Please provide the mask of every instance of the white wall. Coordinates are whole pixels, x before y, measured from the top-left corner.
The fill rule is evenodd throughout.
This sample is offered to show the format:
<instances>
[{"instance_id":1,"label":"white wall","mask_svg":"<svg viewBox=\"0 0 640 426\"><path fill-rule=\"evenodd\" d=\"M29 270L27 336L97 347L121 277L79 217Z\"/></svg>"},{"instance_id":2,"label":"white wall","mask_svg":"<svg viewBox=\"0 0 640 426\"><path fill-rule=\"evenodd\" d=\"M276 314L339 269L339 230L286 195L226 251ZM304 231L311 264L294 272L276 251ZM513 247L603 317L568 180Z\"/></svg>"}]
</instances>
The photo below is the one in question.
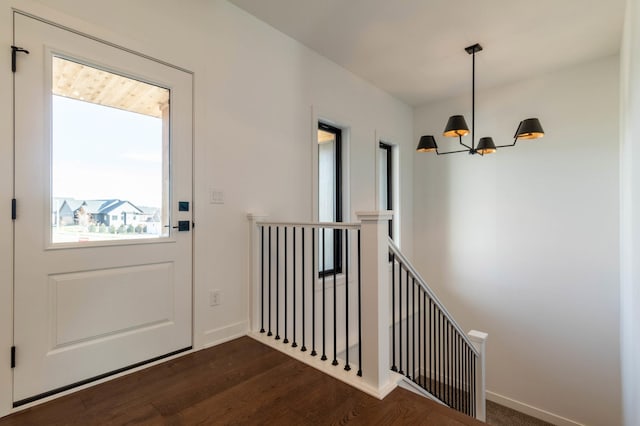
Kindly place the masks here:
<instances>
[{"instance_id":1,"label":"white wall","mask_svg":"<svg viewBox=\"0 0 640 426\"><path fill-rule=\"evenodd\" d=\"M200 348L246 331L248 316L248 211L267 213L272 220L309 220L311 216L311 166L312 116L318 115L349 126L351 214L344 220L355 220L354 211L375 209L377 134L400 146L402 243L409 251L412 247L412 167L413 145L412 109L225 1L116 0L108 2L63 0L0 0L0 44L7 48L11 43L11 5L66 25L195 71L195 275L195 347ZM0 416L10 407L11 381L8 357L12 339L11 303L11 221L7 214L2 214L0 230ZM11 196L11 80L8 49L0 57L0 205L8 209ZM207 291L214 288L222 291L222 304L214 308L208 306ZM224 191L224 205L209 204L209 192L211 188Z\"/></svg>"},{"instance_id":2,"label":"white wall","mask_svg":"<svg viewBox=\"0 0 640 426\"><path fill-rule=\"evenodd\" d=\"M520 119L539 116L547 135L542 139L518 142L516 147L502 149L490 156L416 154L414 162L414 252L418 269L466 330L472 328L488 332L487 388L496 400L501 395L559 416L592 425L613 425L621 423L619 341L619 269L618 62L617 55L532 79L477 93L476 136L492 136L497 144L509 144ZM414 141L422 134L434 134L443 151L456 145L440 135L449 115L464 113L470 125L470 95L418 108L414 115Z\"/></svg>"},{"instance_id":3,"label":"white wall","mask_svg":"<svg viewBox=\"0 0 640 426\"><path fill-rule=\"evenodd\" d=\"M640 425L640 350L640 215L640 145L640 72L640 5L636 0L627 0L625 29L621 53L621 143L620 152L621 174L621 225L620 229L621 245L621 290L620 294L621 310L621 342L624 420L624 426Z\"/></svg>"}]
</instances>

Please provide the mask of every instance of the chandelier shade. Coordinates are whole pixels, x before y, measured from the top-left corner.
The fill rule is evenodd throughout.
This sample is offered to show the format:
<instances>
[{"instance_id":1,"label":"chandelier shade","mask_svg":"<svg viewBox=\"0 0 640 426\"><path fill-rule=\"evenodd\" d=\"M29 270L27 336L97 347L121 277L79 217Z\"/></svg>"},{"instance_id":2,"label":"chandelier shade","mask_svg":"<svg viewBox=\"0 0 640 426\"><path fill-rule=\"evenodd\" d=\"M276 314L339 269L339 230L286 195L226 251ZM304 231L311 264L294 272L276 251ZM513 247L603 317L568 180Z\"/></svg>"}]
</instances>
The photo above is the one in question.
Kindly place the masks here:
<instances>
[{"instance_id":1,"label":"chandelier shade","mask_svg":"<svg viewBox=\"0 0 640 426\"><path fill-rule=\"evenodd\" d=\"M450 117L449 118L447 124L443 133L443 136L447 137L451 137L466 136L469 132L469 128L463 115L455 115Z\"/></svg>"},{"instance_id":2,"label":"chandelier shade","mask_svg":"<svg viewBox=\"0 0 640 426\"><path fill-rule=\"evenodd\" d=\"M426 135L421 137L418 145L417 150L419 152L432 152L438 149L435 139L432 135Z\"/></svg>"},{"instance_id":3,"label":"chandelier shade","mask_svg":"<svg viewBox=\"0 0 640 426\"><path fill-rule=\"evenodd\" d=\"M488 154L497 152L496 151L496 147L491 137L481 137L476 148L477 152L482 155Z\"/></svg>"},{"instance_id":4,"label":"chandelier shade","mask_svg":"<svg viewBox=\"0 0 640 426\"><path fill-rule=\"evenodd\" d=\"M537 118L530 118L522 121L519 126L514 137L517 139L533 139L540 138L544 136L544 132L542 126Z\"/></svg>"},{"instance_id":5,"label":"chandelier shade","mask_svg":"<svg viewBox=\"0 0 640 426\"><path fill-rule=\"evenodd\" d=\"M450 116L446 124L443 134L446 137L457 137L460 145L463 149L444 152L439 152L435 138L431 135L425 135L420 138L419 143L416 149L419 152L434 152L438 155L466 152L469 154L479 154L483 156L487 154L495 153L497 149L507 147L515 146L519 139L536 139L544 136L544 131L538 118L528 118L520 122L515 133L513 143L504 145L496 145L491 137L483 137L479 139L477 145L475 141L475 54L483 50L481 45L477 43L473 45L466 47L465 51L472 56L472 100L471 131L463 115L454 115ZM471 145L463 143L462 137L471 134Z\"/></svg>"}]
</instances>

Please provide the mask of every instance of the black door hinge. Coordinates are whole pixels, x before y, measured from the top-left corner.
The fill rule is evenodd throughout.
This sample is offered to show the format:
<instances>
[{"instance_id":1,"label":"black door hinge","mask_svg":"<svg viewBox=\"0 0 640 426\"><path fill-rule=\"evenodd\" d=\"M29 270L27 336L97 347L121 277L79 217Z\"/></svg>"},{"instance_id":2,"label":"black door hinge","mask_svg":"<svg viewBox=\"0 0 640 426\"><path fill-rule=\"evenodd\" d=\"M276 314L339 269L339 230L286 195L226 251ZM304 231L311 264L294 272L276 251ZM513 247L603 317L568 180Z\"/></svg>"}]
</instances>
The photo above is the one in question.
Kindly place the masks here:
<instances>
[{"instance_id":1,"label":"black door hinge","mask_svg":"<svg viewBox=\"0 0 640 426\"><path fill-rule=\"evenodd\" d=\"M12 199L11 214L12 220L16 220L17 214L17 202L15 198Z\"/></svg>"},{"instance_id":2,"label":"black door hinge","mask_svg":"<svg viewBox=\"0 0 640 426\"><path fill-rule=\"evenodd\" d=\"M11 46L12 52L11 68L13 73L15 73L17 69L17 53L19 52L27 54L29 54L29 51L20 47L15 46Z\"/></svg>"},{"instance_id":3,"label":"black door hinge","mask_svg":"<svg viewBox=\"0 0 640 426\"><path fill-rule=\"evenodd\" d=\"M15 368L16 364L16 348L17 347L13 346L11 348L11 367L12 369Z\"/></svg>"}]
</instances>

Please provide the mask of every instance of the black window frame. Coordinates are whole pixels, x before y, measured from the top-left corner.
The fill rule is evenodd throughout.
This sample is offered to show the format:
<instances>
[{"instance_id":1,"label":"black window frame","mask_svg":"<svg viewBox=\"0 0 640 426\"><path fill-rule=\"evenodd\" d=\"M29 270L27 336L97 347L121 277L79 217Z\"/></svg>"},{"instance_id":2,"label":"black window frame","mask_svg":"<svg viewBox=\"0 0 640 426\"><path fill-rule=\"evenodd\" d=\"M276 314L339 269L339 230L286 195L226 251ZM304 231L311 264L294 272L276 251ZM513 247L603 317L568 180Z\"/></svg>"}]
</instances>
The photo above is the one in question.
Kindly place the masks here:
<instances>
[{"instance_id":1,"label":"black window frame","mask_svg":"<svg viewBox=\"0 0 640 426\"><path fill-rule=\"evenodd\" d=\"M333 134L335 138L335 201L334 222L343 222L343 216L342 212L343 208L342 167L342 129L320 121L318 123L318 129ZM334 267L330 269L320 270L321 265L318 261L318 277L342 273L342 230L337 229L333 229L333 263ZM320 242L321 234L318 234L318 242Z\"/></svg>"},{"instance_id":2,"label":"black window frame","mask_svg":"<svg viewBox=\"0 0 640 426\"><path fill-rule=\"evenodd\" d=\"M387 202L386 209L393 211L393 162L392 160L393 146L384 142L380 141L379 144L379 148L386 151L386 159L387 165L386 182L386 188ZM393 235L394 221L393 216L388 223L388 234L391 239L393 239Z\"/></svg>"}]
</instances>

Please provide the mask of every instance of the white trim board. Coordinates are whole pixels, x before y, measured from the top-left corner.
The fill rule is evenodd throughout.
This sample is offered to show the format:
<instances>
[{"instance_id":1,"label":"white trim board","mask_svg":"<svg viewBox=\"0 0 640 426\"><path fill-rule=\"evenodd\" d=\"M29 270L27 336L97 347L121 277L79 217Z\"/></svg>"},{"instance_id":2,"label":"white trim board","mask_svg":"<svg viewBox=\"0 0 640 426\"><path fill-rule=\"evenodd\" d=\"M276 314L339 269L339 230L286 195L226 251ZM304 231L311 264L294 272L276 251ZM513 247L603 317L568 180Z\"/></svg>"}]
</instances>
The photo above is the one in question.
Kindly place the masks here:
<instances>
[{"instance_id":1,"label":"white trim board","mask_svg":"<svg viewBox=\"0 0 640 426\"><path fill-rule=\"evenodd\" d=\"M487 390L486 393L487 400L491 401L541 420L551 423L557 426L586 426L583 424L566 418L533 406L527 404Z\"/></svg>"},{"instance_id":2,"label":"white trim board","mask_svg":"<svg viewBox=\"0 0 640 426\"><path fill-rule=\"evenodd\" d=\"M427 398L441 405L446 406L446 404L427 391L417 384L411 380L397 373L392 373L400 376L398 383L398 387L405 389L422 397Z\"/></svg>"},{"instance_id":3,"label":"white trim board","mask_svg":"<svg viewBox=\"0 0 640 426\"><path fill-rule=\"evenodd\" d=\"M248 320L239 322L203 332L203 349L215 346L235 339L247 335L248 329Z\"/></svg>"},{"instance_id":4,"label":"white trim board","mask_svg":"<svg viewBox=\"0 0 640 426\"><path fill-rule=\"evenodd\" d=\"M330 361L321 361L319 356L311 357L308 352L301 352L299 348L293 348L289 345L283 344L281 340L277 341L272 337L267 337L265 333L250 332L248 336L307 365L320 371L378 399L382 400L398 386L398 381L402 381L400 376L389 374L389 380L384 388L378 389L366 382L363 378L356 375L357 367L355 364L351 363L352 370L348 371L344 370L342 365L337 367L331 365Z\"/></svg>"}]
</instances>

